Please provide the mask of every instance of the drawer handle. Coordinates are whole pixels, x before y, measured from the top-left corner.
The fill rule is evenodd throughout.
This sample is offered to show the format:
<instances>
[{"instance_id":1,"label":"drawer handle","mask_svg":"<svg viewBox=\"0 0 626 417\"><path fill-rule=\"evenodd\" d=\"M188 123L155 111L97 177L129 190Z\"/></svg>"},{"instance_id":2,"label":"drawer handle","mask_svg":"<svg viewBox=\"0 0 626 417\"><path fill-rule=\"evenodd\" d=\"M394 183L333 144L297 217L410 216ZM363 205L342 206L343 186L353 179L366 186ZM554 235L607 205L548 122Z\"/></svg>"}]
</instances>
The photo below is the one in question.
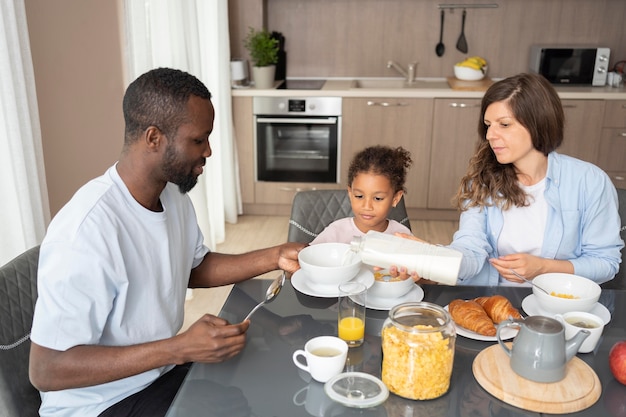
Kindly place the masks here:
<instances>
[{"instance_id":1,"label":"drawer handle","mask_svg":"<svg viewBox=\"0 0 626 417\"><path fill-rule=\"evenodd\" d=\"M568 104L562 104L562 107L565 108L577 108L577 106L576 105Z\"/></svg>"},{"instance_id":2,"label":"drawer handle","mask_svg":"<svg viewBox=\"0 0 626 417\"><path fill-rule=\"evenodd\" d=\"M370 106L392 107L394 106L399 107L407 106L410 104L402 102L395 103L383 102L367 101L367 105Z\"/></svg>"},{"instance_id":3,"label":"drawer handle","mask_svg":"<svg viewBox=\"0 0 626 417\"><path fill-rule=\"evenodd\" d=\"M626 137L626 132L622 132L618 134L618 136L625 137Z\"/></svg>"},{"instance_id":4,"label":"drawer handle","mask_svg":"<svg viewBox=\"0 0 626 417\"><path fill-rule=\"evenodd\" d=\"M449 104L449 106L453 108L464 108L477 107L481 106L479 104L475 104L471 105L464 103L458 103L454 102Z\"/></svg>"},{"instance_id":5,"label":"drawer handle","mask_svg":"<svg viewBox=\"0 0 626 417\"><path fill-rule=\"evenodd\" d=\"M626 179L624 176L621 176L618 175L614 176L614 179L617 181L622 181Z\"/></svg>"}]
</instances>

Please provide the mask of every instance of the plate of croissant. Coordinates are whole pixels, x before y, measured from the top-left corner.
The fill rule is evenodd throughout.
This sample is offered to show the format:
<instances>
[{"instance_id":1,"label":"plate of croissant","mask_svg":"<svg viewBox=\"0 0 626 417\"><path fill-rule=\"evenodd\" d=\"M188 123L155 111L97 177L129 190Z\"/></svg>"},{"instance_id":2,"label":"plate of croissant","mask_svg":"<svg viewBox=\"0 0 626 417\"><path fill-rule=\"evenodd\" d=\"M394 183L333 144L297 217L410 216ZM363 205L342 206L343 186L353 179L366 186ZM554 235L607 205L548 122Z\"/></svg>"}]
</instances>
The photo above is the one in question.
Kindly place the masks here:
<instances>
[{"instance_id":1,"label":"plate of croissant","mask_svg":"<svg viewBox=\"0 0 626 417\"><path fill-rule=\"evenodd\" d=\"M468 300L458 299L453 300L445 307L449 312L456 326L457 334L472 339L486 341L496 341L496 325L510 317L518 319L522 317L520 313L505 296L497 295L493 296L486 296ZM507 340L513 338L517 334L518 330L513 328L504 328L500 334L502 340Z\"/></svg>"}]
</instances>

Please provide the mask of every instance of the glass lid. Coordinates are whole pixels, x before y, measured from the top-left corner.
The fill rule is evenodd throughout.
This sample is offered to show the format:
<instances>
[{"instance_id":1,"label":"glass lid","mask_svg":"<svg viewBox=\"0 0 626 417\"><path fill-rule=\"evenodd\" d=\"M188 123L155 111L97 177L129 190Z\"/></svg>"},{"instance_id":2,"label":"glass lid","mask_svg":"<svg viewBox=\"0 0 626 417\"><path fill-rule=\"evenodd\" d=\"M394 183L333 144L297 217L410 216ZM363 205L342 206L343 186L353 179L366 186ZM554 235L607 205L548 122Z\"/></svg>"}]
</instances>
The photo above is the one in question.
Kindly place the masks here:
<instances>
[{"instance_id":1,"label":"glass lid","mask_svg":"<svg viewBox=\"0 0 626 417\"><path fill-rule=\"evenodd\" d=\"M346 372L338 375L326 382L324 389L327 395L332 399L348 407L363 408L373 407L383 403L389 397L389 392L387 388L381 380L369 374L358 372Z\"/></svg>"}]
</instances>

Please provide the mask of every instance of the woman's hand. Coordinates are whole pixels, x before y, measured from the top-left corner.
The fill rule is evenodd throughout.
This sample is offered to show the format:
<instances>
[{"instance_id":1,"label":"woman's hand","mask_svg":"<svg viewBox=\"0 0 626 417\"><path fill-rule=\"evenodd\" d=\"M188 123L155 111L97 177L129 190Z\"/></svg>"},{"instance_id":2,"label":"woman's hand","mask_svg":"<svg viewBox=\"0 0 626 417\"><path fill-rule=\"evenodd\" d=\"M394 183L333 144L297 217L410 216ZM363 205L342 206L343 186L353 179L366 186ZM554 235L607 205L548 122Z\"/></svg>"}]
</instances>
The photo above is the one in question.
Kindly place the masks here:
<instances>
[{"instance_id":1,"label":"woman's hand","mask_svg":"<svg viewBox=\"0 0 626 417\"><path fill-rule=\"evenodd\" d=\"M517 283L523 283L523 280L515 276L511 269L530 280L541 274L552 272L574 273L574 268L572 263L566 260L556 260L548 259L524 253L516 253L493 258L489 260L491 264L499 273L502 277L509 281Z\"/></svg>"}]
</instances>

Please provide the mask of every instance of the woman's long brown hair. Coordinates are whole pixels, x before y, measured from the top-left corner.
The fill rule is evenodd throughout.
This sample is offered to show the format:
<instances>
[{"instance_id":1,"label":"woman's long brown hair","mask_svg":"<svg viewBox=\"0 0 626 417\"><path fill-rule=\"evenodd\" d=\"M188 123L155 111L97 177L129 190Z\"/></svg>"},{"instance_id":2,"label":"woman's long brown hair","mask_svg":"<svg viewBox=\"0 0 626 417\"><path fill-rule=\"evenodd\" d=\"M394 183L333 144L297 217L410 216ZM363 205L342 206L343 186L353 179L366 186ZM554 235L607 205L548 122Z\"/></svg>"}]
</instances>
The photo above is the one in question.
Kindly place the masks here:
<instances>
[{"instance_id":1,"label":"woman's long brown hair","mask_svg":"<svg viewBox=\"0 0 626 417\"><path fill-rule=\"evenodd\" d=\"M541 75L524 73L501 80L493 84L487 91L482 100L480 118L478 124L478 140L475 153L470 160L468 169L453 200L453 204L462 211L472 207L499 206L506 210L513 205L521 207L527 204L525 192L519 187L514 164L499 164L486 138L488 127L484 122L485 112L490 105L496 102L505 102L510 108L516 120L529 131L534 148L541 152L546 156L560 146L563 140L564 116L561 100L552 85Z\"/></svg>"}]
</instances>

